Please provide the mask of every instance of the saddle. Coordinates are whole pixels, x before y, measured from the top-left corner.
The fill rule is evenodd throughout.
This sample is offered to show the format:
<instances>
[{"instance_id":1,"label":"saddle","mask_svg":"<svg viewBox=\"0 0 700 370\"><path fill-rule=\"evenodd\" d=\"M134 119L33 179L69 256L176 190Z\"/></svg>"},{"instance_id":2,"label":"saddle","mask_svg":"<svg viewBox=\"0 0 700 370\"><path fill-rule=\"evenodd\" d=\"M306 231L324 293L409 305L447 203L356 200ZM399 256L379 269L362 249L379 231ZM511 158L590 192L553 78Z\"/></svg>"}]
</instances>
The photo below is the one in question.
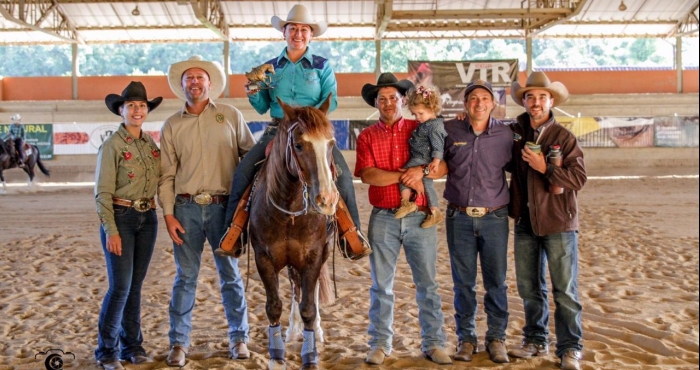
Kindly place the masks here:
<instances>
[{"instance_id":1,"label":"saddle","mask_svg":"<svg viewBox=\"0 0 700 370\"><path fill-rule=\"evenodd\" d=\"M355 261L371 253L371 249L366 247L370 245L358 230L353 221L343 199L339 197L335 217L340 238L338 247L344 257ZM253 185L254 184L250 184L244 193L234 213L233 219L231 224L221 240L220 245L216 252L218 255L226 255L238 258L245 252L246 248L241 244L239 240L247 226L249 217L248 205ZM265 154L267 158L272 147L273 141L270 141L266 147Z\"/></svg>"}]
</instances>

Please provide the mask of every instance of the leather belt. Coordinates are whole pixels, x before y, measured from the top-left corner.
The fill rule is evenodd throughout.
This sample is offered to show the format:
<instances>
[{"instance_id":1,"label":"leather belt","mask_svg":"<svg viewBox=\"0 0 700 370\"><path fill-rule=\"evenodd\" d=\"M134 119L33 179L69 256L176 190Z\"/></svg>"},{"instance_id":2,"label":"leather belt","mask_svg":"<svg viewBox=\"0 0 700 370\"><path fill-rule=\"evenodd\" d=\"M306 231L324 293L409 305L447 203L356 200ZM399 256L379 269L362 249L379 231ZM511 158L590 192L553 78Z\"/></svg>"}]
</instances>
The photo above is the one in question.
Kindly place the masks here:
<instances>
[{"instance_id":1,"label":"leather belt","mask_svg":"<svg viewBox=\"0 0 700 370\"><path fill-rule=\"evenodd\" d=\"M417 212L422 212L426 214L430 214L430 211L428 207L426 206L417 206ZM387 211L393 214L394 214L398 211L399 207L394 208L390 208L374 207L381 210Z\"/></svg>"},{"instance_id":2,"label":"leather belt","mask_svg":"<svg viewBox=\"0 0 700 370\"><path fill-rule=\"evenodd\" d=\"M204 192L197 194L193 195L186 193L182 194L178 194L178 196L201 205L218 204L228 203L228 195L212 195Z\"/></svg>"},{"instance_id":3,"label":"leather belt","mask_svg":"<svg viewBox=\"0 0 700 370\"><path fill-rule=\"evenodd\" d=\"M135 200L131 200L113 197L113 204L121 206L130 207L134 209L139 212L145 212L151 209L156 209L156 203L154 198L142 198Z\"/></svg>"},{"instance_id":4,"label":"leather belt","mask_svg":"<svg viewBox=\"0 0 700 370\"><path fill-rule=\"evenodd\" d=\"M491 208L485 207L460 207L451 203L447 206L458 211L466 214L471 217L482 217L489 213L490 213L503 208L507 206L507 204L496 207Z\"/></svg>"}]
</instances>

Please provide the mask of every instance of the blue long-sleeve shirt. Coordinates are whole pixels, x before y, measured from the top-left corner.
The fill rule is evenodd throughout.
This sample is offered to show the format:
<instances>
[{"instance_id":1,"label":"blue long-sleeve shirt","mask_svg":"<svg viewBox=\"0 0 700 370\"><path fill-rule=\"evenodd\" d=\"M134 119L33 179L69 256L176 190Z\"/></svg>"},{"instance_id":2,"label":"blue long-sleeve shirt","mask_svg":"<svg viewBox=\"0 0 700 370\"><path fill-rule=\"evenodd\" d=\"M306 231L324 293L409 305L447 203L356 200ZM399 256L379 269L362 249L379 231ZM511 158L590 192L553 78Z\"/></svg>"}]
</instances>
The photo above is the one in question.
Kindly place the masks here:
<instances>
[{"instance_id":1,"label":"blue long-sleeve shirt","mask_svg":"<svg viewBox=\"0 0 700 370\"><path fill-rule=\"evenodd\" d=\"M286 47L279 56L266 62L273 65L276 73L271 75L271 85L275 88L258 91L255 95L248 95L250 103L259 114L265 114L269 109L271 117L282 118L284 114L276 99L278 97L287 104L294 106L309 106L320 107L329 94L333 94L329 112L335 110L337 106L337 84L335 75L326 58L311 54L311 49L307 47L306 53L294 64L288 59Z\"/></svg>"}]
</instances>

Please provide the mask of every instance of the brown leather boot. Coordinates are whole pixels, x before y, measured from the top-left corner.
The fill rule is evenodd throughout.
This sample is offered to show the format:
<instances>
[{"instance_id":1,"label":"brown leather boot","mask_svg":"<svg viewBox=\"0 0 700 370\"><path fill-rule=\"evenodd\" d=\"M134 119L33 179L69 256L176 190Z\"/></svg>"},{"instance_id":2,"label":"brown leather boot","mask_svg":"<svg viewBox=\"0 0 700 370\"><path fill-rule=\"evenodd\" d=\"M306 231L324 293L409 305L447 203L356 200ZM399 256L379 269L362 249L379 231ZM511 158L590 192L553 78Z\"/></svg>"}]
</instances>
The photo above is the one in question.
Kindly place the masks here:
<instances>
[{"instance_id":1,"label":"brown leather boot","mask_svg":"<svg viewBox=\"0 0 700 370\"><path fill-rule=\"evenodd\" d=\"M252 184L250 184L244 193L235 211L232 222L230 226L221 238L219 247L213 252L218 256L228 256L238 258L245 252L245 248L241 240L241 236L245 229L249 218L249 213L246 209L249 201Z\"/></svg>"},{"instance_id":2,"label":"brown leather boot","mask_svg":"<svg viewBox=\"0 0 700 370\"><path fill-rule=\"evenodd\" d=\"M354 261L358 260L372 253L372 251L368 241L362 233L355 225L350 215L344 200L340 198L337 205L335 214L340 235L339 250L344 257Z\"/></svg>"}]
</instances>

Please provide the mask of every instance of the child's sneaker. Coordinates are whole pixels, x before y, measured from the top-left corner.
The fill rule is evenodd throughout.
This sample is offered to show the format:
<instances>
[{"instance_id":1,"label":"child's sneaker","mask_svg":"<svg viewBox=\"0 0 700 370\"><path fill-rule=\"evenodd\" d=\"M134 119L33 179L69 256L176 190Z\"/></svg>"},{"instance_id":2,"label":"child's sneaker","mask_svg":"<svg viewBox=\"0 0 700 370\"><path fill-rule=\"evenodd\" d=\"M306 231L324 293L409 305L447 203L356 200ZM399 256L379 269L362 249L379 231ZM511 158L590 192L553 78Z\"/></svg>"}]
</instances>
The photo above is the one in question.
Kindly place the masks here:
<instances>
[{"instance_id":1,"label":"child's sneaker","mask_svg":"<svg viewBox=\"0 0 700 370\"><path fill-rule=\"evenodd\" d=\"M412 201L402 199L401 203L401 207L398 208L395 214L395 218L398 219L404 218L406 216L410 213L414 212L417 210L417 206L415 202L410 202Z\"/></svg>"},{"instance_id":2,"label":"child's sneaker","mask_svg":"<svg viewBox=\"0 0 700 370\"><path fill-rule=\"evenodd\" d=\"M429 228L438 224L444 221L445 219L441 212L439 210L435 210L431 214L427 215L425 219L421 225L421 228Z\"/></svg>"}]
</instances>

